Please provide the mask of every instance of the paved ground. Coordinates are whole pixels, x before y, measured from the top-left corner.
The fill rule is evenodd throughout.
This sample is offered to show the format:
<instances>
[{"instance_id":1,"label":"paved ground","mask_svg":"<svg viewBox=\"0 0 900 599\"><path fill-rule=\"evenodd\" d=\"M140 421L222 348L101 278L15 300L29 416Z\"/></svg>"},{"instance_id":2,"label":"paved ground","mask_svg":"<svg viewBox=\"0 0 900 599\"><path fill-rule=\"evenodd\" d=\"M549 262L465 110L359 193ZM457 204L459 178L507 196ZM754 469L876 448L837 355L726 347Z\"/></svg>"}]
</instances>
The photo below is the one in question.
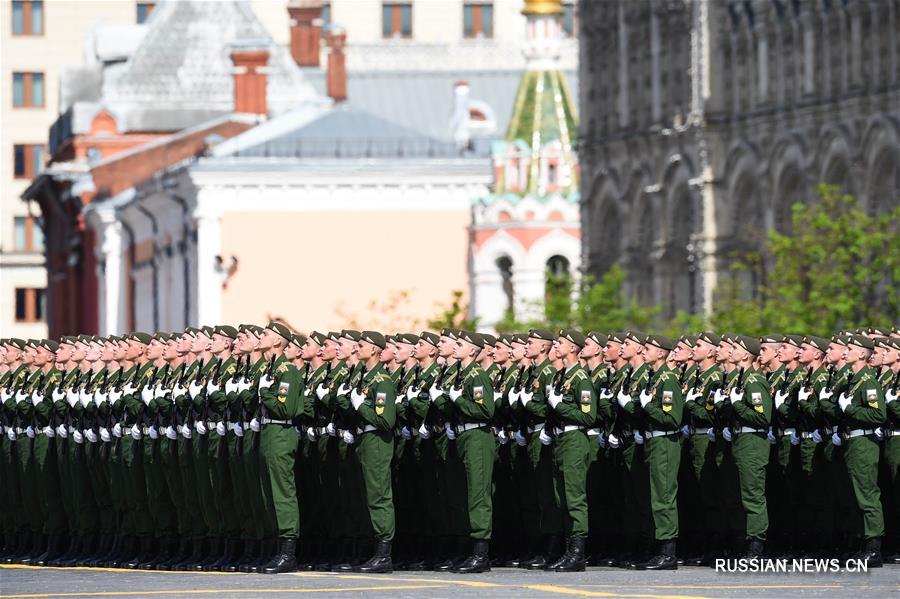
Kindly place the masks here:
<instances>
[{"instance_id":1,"label":"paved ground","mask_svg":"<svg viewBox=\"0 0 900 599\"><path fill-rule=\"evenodd\" d=\"M725 574L706 568L683 568L677 571L653 573L593 568L583 573L557 574L498 568L491 573L468 577L430 573L397 573L390 575L368 575L313 573L298 573L273 576L213 573L177 573L75 568L61 569L18 566L0 566L0 599L60 597L188 597L214 594L218 599L264 596L273 598L298 594L360 596L384 598L459 597L631 597L649 599L678 599L708 597L789 597L826 595L830 597L900 597L900 566L874 569L868 573L790 574Z\"/></svg>"}]
</instances>

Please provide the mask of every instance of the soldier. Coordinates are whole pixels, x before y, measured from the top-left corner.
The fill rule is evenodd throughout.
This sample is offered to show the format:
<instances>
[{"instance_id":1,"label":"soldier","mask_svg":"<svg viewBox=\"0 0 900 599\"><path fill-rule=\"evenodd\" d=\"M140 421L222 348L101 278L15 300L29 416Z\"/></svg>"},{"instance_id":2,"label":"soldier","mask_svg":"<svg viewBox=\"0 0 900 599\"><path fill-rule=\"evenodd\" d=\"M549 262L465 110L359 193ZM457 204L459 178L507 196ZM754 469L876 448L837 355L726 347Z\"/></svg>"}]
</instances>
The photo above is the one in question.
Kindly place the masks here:
<instances>
[{"instance_id":1,"label":"soldier","mask_svg":"<svg viewBox=\"0 0 900 599\"><path fill-rule=\"evenodd\" d=\"M893 537L893 553L884 557L885 563L900 564L900 504L900 402L897 401L900 388L900 337L882 337L878 342L884 374L882 378L887 416L887 422L885 428L884 460L888 473L887 479L889 483L895 513Z\"/></svg>"},{"instance_id":2,"label":"soldier","mask_svg":"<svg viewBox=\"0 0 900 599\"><path fill-rule=\"evenodd\" d=\"M608 496L604 493L603 486L614 474L606 449L606 435L612 422L613 407L607 394L610 381L611 369L604 359L604 353L608 338L605 334L593 331L586 335L584 347L579 353L579 357L590 377L597 408L597 415L593 426L586 431L590 441L587 481L587 491L589 526L588 542L589 550L588 565L599 565L611 555L612 548L609 533L614 519Z\"/></svg>"}]
</instances>

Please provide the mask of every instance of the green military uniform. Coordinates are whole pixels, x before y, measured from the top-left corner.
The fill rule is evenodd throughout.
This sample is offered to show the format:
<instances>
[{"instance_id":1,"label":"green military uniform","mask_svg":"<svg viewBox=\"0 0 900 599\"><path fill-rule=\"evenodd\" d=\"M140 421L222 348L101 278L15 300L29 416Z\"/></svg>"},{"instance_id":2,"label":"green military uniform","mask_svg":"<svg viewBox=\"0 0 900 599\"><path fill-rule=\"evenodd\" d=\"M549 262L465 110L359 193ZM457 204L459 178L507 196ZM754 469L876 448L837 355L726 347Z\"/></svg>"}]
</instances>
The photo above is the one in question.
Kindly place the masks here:
<instances>
[{"instance_id":1,"label":"green military uniform","mask_svg":"<svg viewBox=\"0 0 900 599\"><path fill-rule=\"evenodd\" d=\"M659 541L668 541L678 538L678 512L677 508L678 478L681 455L681 429L683 416L684 402L678 374L667 366L663 366L654 375L649 384L648 392L653 398L642 407L647 425L645 433L645 449L649 466L651 510L655 531L655 538Z\"/></svg>"}]
</instances>

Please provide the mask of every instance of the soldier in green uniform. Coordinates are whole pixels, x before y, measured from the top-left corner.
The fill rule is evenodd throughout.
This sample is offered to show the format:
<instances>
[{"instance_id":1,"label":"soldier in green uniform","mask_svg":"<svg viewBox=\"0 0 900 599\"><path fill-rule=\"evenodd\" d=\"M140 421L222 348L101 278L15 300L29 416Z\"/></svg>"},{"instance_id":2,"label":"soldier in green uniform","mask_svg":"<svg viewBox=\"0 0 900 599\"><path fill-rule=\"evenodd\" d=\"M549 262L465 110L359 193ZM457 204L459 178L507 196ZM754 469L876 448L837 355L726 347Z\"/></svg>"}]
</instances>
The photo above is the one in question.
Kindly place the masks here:
<instances>
[{"instance_id":1,"label":"soldier in green uniform","mask_svg":"<svg viewBox=\"0 0 900 599\"><path fill-rule=\"evenodd\" d=\"M586 431L595 424L597 415L597 403L590 377L579 362L579 354L586 342L585 336L577 331L561 330L554 346L556 354L562 361L564 370L557 377L557 382L550 387L547 397L548 404L554 412L553 448L555 485L564 518L564 530L567 537L566 550L558 560L549 565L547 569L560 572L583 571L586 565L585 549L588 532L587 474L590 461L591 444Z\"/></svg>"},{"instance_id":2,"label":"soldier in green uniform","mask_svg":"<svg viewBox=\"0 0 900 599\"><path fill-rule=\"evenodd\" d=\"M884 556L885 563L900 564L900 402L897 395L900 390L900 337L889 338L885 337L877 341L881 356L883 374L880 380L884 392L887 420L885 427L884 462L887 468L887 480L894 510L893 553Z\"/></svg>"}]
</instances>

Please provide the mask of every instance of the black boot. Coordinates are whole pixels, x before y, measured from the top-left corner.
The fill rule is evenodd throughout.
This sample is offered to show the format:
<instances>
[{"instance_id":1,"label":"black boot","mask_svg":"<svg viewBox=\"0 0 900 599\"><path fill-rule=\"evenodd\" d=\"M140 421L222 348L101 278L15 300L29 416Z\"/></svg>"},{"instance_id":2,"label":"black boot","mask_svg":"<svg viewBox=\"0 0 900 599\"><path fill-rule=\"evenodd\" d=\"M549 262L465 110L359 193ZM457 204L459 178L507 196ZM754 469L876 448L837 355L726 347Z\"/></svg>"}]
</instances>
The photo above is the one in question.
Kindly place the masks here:
<instances>
[{"instance_id":1,"label":"black boot","mask_svg":"<svg viewBox=\"0 0 900 599\"><path fill-rule=\"evenodd\" d=\"M264 539L260 545L260 559L248 565L247 568L250 573L260 573L265 566L270 562L275 555L277 550L277 540L273 539Z\"/></svg>"},{"instance_id":2,"label":"black boot","mask_svg":"<svg viewBox=\"0 0 900 599\"><path fill-rule=\"evenodd\" d=\"M455 549L456 545L455 540L449 537L443 537L439 545L439 546L443 548L439 556L435 561L432 567L433 571L444 572L452 570L456 553Z\"/></svg>"},{"instance_id":3,"label":"black boot","mask_svg":"<svg viewBox=\"0 0 900 599\"><path fill-rule=\"evenodd\" d=\"M756 539L750 539L747 544L747 549L745 554L743 557L746 559L758 559L762 557L764 549L764 544L762 540Z\"/></svg>"},{"instance_id":4,"label":"black boot","mask_svg":"<svg viewBox=\"0 0 900 599\"><path fill-rule=\"evenodd\" d=\"M359 563L361 541L354 539L350 541L349 552L344 552L339 558L341 563L333 564L330 571L339 572L352 572L354 567Z\"/></svg>"},{"instance_id":5,"label":"black boot","mask_svg":"<svg viewBox=\"0 0 900 599\"><path fill-rule=\"evenodd\" d=\"M525 569L532 570L542 570L553 564L559 557L561 552L562 538L558 535L548 535L546 542L546 548L543 554L538 555L532 560L522 565Z\"/></svg>"},{"instance_id":6,"label":"black boot","mask_svg":"<svg viewBox=\"0 0 900 599\"><path fill-rule=\"evenodd\" d=\"M79 559L81 558L82 548L84 544L85 537L80 535L73 538L72 542L68 551L57 559L50 562L50 566L61 567L74 567Z\"/></svg>"},{"instance_id":7,"label":"black boot","mask_svg":"<svg viewBox=\"0 0 900 599\"><path fill-rule=\"evenodd\" d=\"M574 536L569 538L568 549L565 554L547 569L559 572L569 572L584 571L586 566L585 551L586 537Z\"/></svg>"},{"instance_id":8,"label":"black boot","mask_svg":"<svg viewBox=\"0 0 900 599\"><path fill-rule=\"evenodd\" d=\"M636 565L634 569L643 570L672 570L677 569L676 548L676 544L674 540L668 540L660 542L660 549L658 554L647 561Z\"/></svg>"},{"instance_id":9,"label":"black boot","mask_svg":"<svg viewBox=\"0 0 900 599\"><path fill-rule=\"evenodd\" d=\"M393 567L391 553L391 549L392 545L391 541L383 540L379 539L376 544L375 553L367 562L353 569L355 572L366 573L389 573L393 572Z\"/></svg>"},{"instance_id":10,"label":"black boot","mask_svg":"<svg viewBox=\"0 0 900 599\"><path fill-rule=\"evenodd\" d=\"M124 564L125 569L137 569L142 564L147 562L152 557L153 543L153 537L146 536L139 539L139 551L135 557Z\"/></svg>"},{"instance_id":11,"label":"black boot","mask_svg":"<svg viewBox=\"0 0 900 599\"><path fill-rule=\"evenodd\" d=\"M488 552L489 542L485 540L475 540L473 547L473 553L459 566L454 568L453 572L466 574L471 573L480 573L490 571L490 561Z\"/></svg>"},{"instance_id":12,"label":"black boot","mask_svg":"<svg viewBox=\"0 0 900 599\"><path fill-rule=\"evenodd\" d=\"M45 555L40 557L35 565L44 566L48 565L53 561L59 558L63 552L63 547L64 535L54 534L50 536L48 543L48 549Z\"/></svg>"},{"instance_id":13,"label":"black boot","mask_svg":"<svg viewBox=\"0 0 900 599\"><path fill-rule=\"evenodd\" d=\"M269 574L275 574L292 572L296 571L297 566L295 553L296 549L296 539L290 538L277 539L277 545L278 549L276 554L261 570L262 573Z\"/></svg>"},{"instance_id":14,"label":"black boot","mask_svg":"<svg viewBox=\"0 0 900 599\"><path fill-rule=\"evenodd\" d=\"M881 550L881 538L875 538L867 540L863 550L859 557L860 559L865 560L869 568L879 568L883 566L883 562Z\"/></svg>"},{"instance_id":15,"label":"black boot","mask_svg":"<svg viewBox=\"0 0 900 599\"><path fill-rule=\"evenodd\" d=\"M105 567L116 568L120 567L122 563L129 561L135 555L136 538L130 535L126 535L121 538L116 550L107 562L103 564Z\"/></svg>"},{"instance_id":16,"label":"black boot","mask_svg":"<svg viewBox=\"0 0 900 599\"><path fill-rule=\"evenodd\" d=\"M178 542L176 551L166 559L156 564L155 570L160 571L173 570L176 565L187 558L190 553L191 544L189 539L183 538Z\"/></svg>"},{"instance_id":17,"label":"black boot","mask_svg":"<svg viewBox=\"0 0 900 599\"><path fill-rule=\"evenodd\" d=\"M142 570L155 570L157 565L164 562L170 558L175 548L174 546L175 542L173 537L169 536L159 538L156 542L157 548L151 555L149 559L139 564L138 568Z\"/></svg>"},{"instance_id":18,"label":"black boot","mask_svg":"<svg viewBox=\"0 0 900 599\"><path fill-rule=\"evenodd\" d=\"M224 556L224 540L223 538L216 536L211 537L209 542L210 550L206 558L199 565L200 571L214 571L213 566Z\"/></svg>"},{"instance_id":19,"label":"black boot","mask_svg":"<svg viewBox=\"0 0 900 599\"><path fill-rule=\"evenodd\" d=\"M107 534L101 534L97 542L97 550L94 557L85 565L89 567L97 567L106 560L112 549L114 540L114 536Z\"/></svg>"},{"instance_id":20,"label":"black boot","mask_svg":"<svg viewBox=\"0 0 900 599\"><path fill-rule=\"evenodd\" d=\"M203 560L205 555L204 548L205 539L201 538L194 538L191 543L192 548L190 554L183 560L172 568L173 570L182 571L193 571L195 566Z\"/></svg>"},{"instance_id":21,"label":"black boot","mask_svg":"<svg viewBox=\"0 0 900 599\"><path fill-rule=\"evenodd\" d=\"M32 543L27 555L20 559L19 563L25 565L33 565L36 560L45 552L47 543L46 536L41 533L34 533L32 536Z\"/></svg>"},{"instance_id":22,"label":"black boot","mask_svg":"<svg viewBox=\"0 0 900 599\"><path fill-rule=\"evenodd\" d=\"M232 572L237 572L237 564L239 543L238 539L230 538L232 539L225 539L223 545L223 556L209 567L211 571Z\"/></svg>"},{"instance_id":23,"label":"black boot","mask_svg":"<svg viewBox=\"0 0 900 599\"><path fill-rule=\"evenodd\" d=\"M251 572L252 565L258 561L261 551L261 541L256 539L247 539L244 544L245 547L244 554L241 558L238 565L238 571L247 573Z\"/></svg>"}]
</instances>

